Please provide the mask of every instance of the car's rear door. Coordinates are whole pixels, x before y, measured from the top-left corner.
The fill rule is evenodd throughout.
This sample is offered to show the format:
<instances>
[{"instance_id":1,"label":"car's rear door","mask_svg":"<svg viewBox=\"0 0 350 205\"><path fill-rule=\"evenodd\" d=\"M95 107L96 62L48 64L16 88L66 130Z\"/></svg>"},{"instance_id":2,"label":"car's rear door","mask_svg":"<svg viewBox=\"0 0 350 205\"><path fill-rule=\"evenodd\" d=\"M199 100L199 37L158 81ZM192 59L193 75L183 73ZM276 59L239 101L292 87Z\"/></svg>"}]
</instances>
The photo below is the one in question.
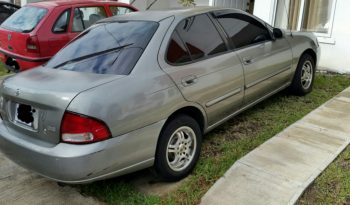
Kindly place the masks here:
<instances>
[{"instance_id":1,"label":"car's rear door","mask_svg":"<svg viewBox=\"0 0 350 205\"><path fill-rule=\"evenodd\" d=\"M228 11L215 12L216 19L222 26L229 37L235 48L236 52L240 58L244 67L245 79L245 104L250 104L271 93L281 88L289 83L292 63L292 52L289 44L284 38L278 39L274 39L270 31L263 22L253 17L243 13Z\"/></svg>"},{"instance_id":2,"label":"car's rear door","mask_svg":"<svg viewBox=\"0 0 350 205\"><path fill-rule=\"evenodd\" d=\"M186 100L200 104L206 111L208 119L208 124L212 125L233 113L241 107L243 98L243 90L244 82L242 65L237 55L233 52L229 51L225 40L217 29L210 16L206 14L202 14L182 20L170 34L170 40L164 44L168 49L160 52L160 60L162 68L168 73L181 91ZM163 57L162 53L167 53Z\"/></svg>"},{"instance_id":3,"label":"car's rear door","mask_svg":"<svg viewBox=\"0 0 350 205\"><path fill-rule=\"evenodd\" d=\"M52 13L50 21L48 21L48 26L40 31L41 33L41 38L47 38L47 40L48 44L46 45L41 46L44 50L46 47L46 51L43 50L44 54L48 56L52 56L56 54L59 50L67 44L70 40L68 33L69 24L70 22L71 8L63 7L57 7ZM44 42L46 41L41 41Z\"/></svg>"}]
</instances>

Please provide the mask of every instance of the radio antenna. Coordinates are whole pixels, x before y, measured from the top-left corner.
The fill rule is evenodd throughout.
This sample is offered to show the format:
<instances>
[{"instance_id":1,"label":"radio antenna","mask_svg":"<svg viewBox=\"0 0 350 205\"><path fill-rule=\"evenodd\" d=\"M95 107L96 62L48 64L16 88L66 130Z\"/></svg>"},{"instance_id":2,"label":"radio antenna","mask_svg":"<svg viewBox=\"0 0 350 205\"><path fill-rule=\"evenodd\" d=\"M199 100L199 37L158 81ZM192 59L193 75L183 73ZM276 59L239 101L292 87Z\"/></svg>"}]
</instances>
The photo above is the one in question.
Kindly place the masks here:
<instances>
[{"instance_id":1,"label":"radio antenna","mask_svg":"<svg viewBox=\"0 0 350 205\"><path fill-rule=\"evenodd\" d=\"M287 17L287 30L289 26L289 28L291 37L293 37L292 28L292 26L290 24L290 15L286 5L286 0L283 0L284 7ZM293 0L290 0L289 3L289 8L291 5L291 1Z\"/></svg>"}]
</instances>

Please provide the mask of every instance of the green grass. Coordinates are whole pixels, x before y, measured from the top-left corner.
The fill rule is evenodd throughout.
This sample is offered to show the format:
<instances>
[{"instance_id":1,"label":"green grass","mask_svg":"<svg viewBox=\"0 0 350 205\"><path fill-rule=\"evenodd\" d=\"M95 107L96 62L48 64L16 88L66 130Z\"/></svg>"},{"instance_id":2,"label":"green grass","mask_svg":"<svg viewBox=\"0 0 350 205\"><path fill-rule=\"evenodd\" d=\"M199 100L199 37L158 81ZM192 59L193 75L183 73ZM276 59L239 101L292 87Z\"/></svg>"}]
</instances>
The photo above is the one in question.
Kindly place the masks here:
<instances>
[{"instance_id":1,"label":"green grass","mask_svg":"<svg viewBox=\"0 0 350 205\"><path fill-rule=\"evenodd\" d=\"M4 64L0 62L0 76L8 75L9 74L7 70L5 69Z\"/></svg>"},{"instance_id":2,"label":"green grass","mask_svg":"<svg viewBox=\"0 0 350 205\"><path fill-rule=\"evenodd\" d=\"M80 186L82 193L95 197L110 204L198 204L201 198L215 181L221 177L235 161L243 156L296 121L328 100L350 85L350 77L339 75L327 75L317 74L315 82L314 91L309 95L302 97L292 96L285 92L280 93L239 115L221 126L205 136L201 155L200 159L192 174L188 178L177 190L163 197L145 195L136 191L134 187L129 182L132 177L128 176L120 177L115 179L98 182L88 185ZM346 177L349 178L350 174L347 173ZM348 189L350 184L348 180Z\"/></svg>"},{"instance_id":3,"label":"green grass","mask_svg":"<svg viewBox=\"0 0 350 205\"><path fill-rule=\"evenodd\" d=\"M303 205L310 204L322 204L324 205L329 204L333 204L346 205L350 204L350 145L329 167L325 170L305 192L297 204Z\"/></svg>"}]
</instances>

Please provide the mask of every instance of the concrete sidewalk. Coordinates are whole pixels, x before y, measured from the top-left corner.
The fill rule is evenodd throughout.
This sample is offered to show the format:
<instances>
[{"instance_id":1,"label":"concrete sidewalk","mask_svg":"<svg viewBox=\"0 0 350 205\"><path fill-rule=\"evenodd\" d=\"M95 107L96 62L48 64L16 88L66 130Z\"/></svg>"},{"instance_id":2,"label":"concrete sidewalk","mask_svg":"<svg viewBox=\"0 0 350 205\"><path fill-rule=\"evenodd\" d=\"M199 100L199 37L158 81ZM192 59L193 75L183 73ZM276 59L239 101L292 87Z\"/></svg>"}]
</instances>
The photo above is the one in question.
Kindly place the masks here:
<instances>
[{"instance_id":1,"label":"concrete sidewalk","mask_svg":"<svg viewBox=\"0 0 350 205\"><path fill-rule=\"evenodd\" d=\"M258 204L294 204L305 190L326 167L349 145L350 139L350 87L326 103L263 144L239 160L225 173L204 196L201 203L203 205L219 204L221 205L236 204L234 205L247 204L251 205Z\"/></svg>"},{"instance_id":2,"label":"concrete sidewalk","mask_svg":"<svg viewBox=\"0 0 350 205\"><path fill-rule=\"evenodd\" d=\"M91 197L84 197L75 189L69 186L63 187L58 186L55 182L44 178L37 175L20 167L9 160L0 152L0 204L5 205L9 204L14 205L64 205L68 204L75 205L97 205L102 203ZM5 78L14 74L0 77L0 83Z\"/></svg>"},{"instance_id":3,"label":"concrete sidewalk","mask_svg":"<svg viewBox=\"0 0 350 205\"><path fill-rule=\"evenodd\" d=\"M75 205L97 205L101 203L91 197L84 197L75 189L68 186L64 187L60 187L54 182L23 169L10 161L4 155L0 154L0 204L7 205L64 205L68 204Z\"/></svg>"}]
</instances>

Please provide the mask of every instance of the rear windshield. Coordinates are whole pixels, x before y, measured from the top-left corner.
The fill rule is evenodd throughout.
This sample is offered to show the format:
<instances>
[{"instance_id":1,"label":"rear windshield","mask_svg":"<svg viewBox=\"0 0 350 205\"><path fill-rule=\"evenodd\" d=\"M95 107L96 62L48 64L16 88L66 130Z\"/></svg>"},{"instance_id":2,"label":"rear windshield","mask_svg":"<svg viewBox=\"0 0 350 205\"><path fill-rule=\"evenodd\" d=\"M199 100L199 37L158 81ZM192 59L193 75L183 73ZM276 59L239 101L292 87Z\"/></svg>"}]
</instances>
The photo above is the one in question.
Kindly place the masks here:
<instances>
[{"instance_id":1,"label":"rear windshield","mask_svg":"<svg viewBox=\"0 0 350 205\"><path fill-rule=\"evenodd\" d=\"M47 9L36 7L28 6L20 9L12 15L6 20L5 20L1 26L3 28L15 31L26 33L31 32L38 24L47 13Z\"/></svg>"},{"instance_id":2,"label":"rear windshield","mask_svg":"<svg viewBox=\"0 0 350 205\"><path fill-rule=\"evenodd\" d=\"M158 27L158 23L149 21L122 21L124 22L101 23L96 25L85 31L72 42L60 51L47 63L46 67L50 68L100 74L110 74L125 75L129 74L137 62Z\"/></svg>"}]
</instances>

